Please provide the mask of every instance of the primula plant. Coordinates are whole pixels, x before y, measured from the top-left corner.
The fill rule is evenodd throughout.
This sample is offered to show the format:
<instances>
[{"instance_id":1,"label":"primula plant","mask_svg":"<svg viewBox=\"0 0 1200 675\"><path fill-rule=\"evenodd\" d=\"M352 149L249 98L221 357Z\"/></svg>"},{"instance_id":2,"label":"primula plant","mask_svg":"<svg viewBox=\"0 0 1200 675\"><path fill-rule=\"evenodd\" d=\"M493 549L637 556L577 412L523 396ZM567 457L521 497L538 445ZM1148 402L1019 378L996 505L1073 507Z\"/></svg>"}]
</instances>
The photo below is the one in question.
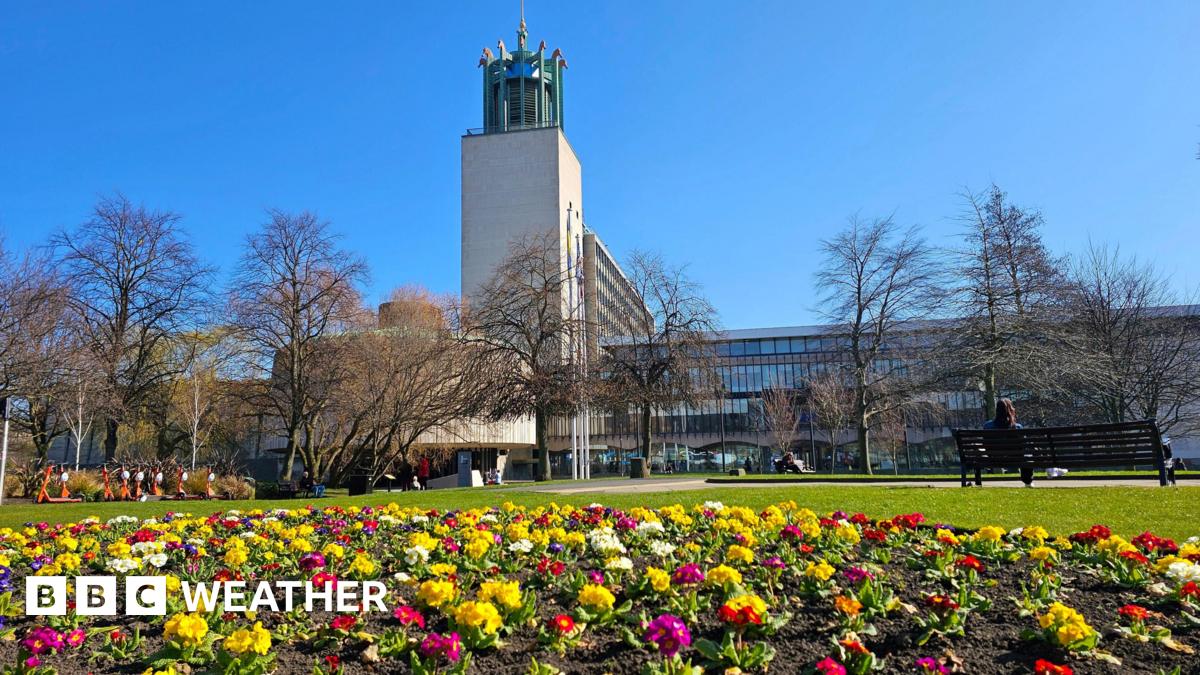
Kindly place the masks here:
<instances>
[{"instance_id":1,"label":"primula plant","mask_svg":"<svg viewBox=\"0 0 1200 675\"><path fill-rule=\"evenodd\" d=\"M1200 633L1200 540L1173 541L1145 531L1128 539L1101 526L1062 536L1030 523L1016 529L990 525L971 530L910 513L881 518L853 512L817 512L790 501L755 509L712 501L655 508L559 504L443 510L392 505L179 513L144 520L128 516L0 529L0 646L0 673L210 673L260 675L307 670L319 675L366 672L477 673L695 675L700 672L941 673L998 670L1023 674L1092 672L1099 657L1109 672L1200 672L1193 649ZM25 579L46 576L162 576L167 590L165 616L95 618L74 612L40 619L23 613ZM320 603L229 611L218 601L187 602L195 583L310 583L325 591L369 581L382 585L381 606L368 611L345 610Z\"/></svg>"}]
</instances>

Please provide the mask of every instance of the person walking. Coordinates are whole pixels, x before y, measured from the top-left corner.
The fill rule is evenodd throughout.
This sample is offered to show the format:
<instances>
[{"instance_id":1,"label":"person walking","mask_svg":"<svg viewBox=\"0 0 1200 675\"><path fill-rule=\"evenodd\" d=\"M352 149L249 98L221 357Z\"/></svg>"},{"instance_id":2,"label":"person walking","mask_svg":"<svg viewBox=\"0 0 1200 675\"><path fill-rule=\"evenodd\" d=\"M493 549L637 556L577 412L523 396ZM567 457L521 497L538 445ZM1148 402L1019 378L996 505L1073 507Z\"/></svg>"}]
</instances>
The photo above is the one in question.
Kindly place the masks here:
<instances>
[{"instance_id":1,"label":"person walking","mask_svg":"<svg viewBox=\"0 0 1200 675\"><path fill-rule=\"evenodd\" d=\"M420 490L428 490L428 481L430 474L430 464L427 457L422 457L418 467L417 476Z\"/></svg>"}]
</instances>

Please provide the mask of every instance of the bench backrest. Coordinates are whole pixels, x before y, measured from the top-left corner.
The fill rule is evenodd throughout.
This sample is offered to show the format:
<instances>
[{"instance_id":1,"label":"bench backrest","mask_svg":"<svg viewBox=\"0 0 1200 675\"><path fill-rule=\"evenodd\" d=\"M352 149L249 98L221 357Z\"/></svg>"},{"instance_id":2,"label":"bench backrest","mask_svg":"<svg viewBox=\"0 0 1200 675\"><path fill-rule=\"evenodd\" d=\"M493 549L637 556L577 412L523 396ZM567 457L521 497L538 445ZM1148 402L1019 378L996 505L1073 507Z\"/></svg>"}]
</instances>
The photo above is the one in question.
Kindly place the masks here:
<instances>
[{"instance_id":1,"label":"bench backrest","mask_svg":"<svg viewBox=\"0 0 1200 675\"><path fill-rule=\"evenodd\" d=\"M961 429L953 431L961 462L965 464L994 465L1028 465L1050 467L1114 466L1140 464L1160 465L1164 459L1161 435L1154 419L1131 422L1079 426L1012 429Z\"/></svg>"}]
</instances>

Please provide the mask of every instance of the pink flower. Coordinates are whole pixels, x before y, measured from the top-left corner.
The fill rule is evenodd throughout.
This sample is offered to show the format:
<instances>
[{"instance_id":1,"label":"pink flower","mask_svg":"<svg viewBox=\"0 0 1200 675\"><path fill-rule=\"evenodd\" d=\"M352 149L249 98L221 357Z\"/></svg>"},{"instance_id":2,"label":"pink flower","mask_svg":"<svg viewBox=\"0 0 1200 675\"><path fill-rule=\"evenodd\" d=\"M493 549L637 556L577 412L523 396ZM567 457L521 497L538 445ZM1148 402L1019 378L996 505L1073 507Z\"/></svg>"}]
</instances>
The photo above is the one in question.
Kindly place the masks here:
<instances>
[{"instance_id":1,"label":"pink flower","mask_svg":"<svg viewBox=\"0 0 1200 675\"><path fill-rule=\"evenodd\" d=\"M702 583L705 578L704 573L696 563L689 563L677 568L674 572L672 578L673 583L681 585L692 585Z\"/></svg>"},{"instance_id":2,"label":"pink flower","mask_svg":"<svg viewBox=\"0 0 1200 675\"><path fill-rule=\"evenodd\" d=\"M400 621L401 624L406 626L416 624L420 629L425 629L425 620L422 614L416 609L410 606L405 605L396 607L393 613L394 618Z\"/></svg>"},{"instance_id":3,"label":"pink flower","mask_svg":"<svg viewBox=\"0 0 1200 675\"><path fill-rule=\"evenodd\" d=\"M81 628L77 628L66 634L65 641L67 645L74 648L82 645L86 639L86 631Z\"/></svg>"},{"instance_id":4,"label":"pink flower","mask_svg":"<svg viewBox=\"0 0 1200 675\"><path fill-rule=\"evenodd\" d=\"M846 670L844 666L832 658L828 657L818 662L815 667L821 675L846 675Z\"/></svg>"},{"instance_id":5,"label":"pink flower","mask_svg":"<svg viewBox=\"0 0 1200 675\"><path fill-rule=\"evenodd\" d=\"M692 640L690 632L685 623L678 617L667 614L662 614L648 624L643 639L647 642L654 643L664 657L671 658L675 657L682 648L690 645Z\"/></svg>"},{"instance_id":6,"label":"pink flower","mask_svg":"<svg viewBox=\"0 0 1200 675\"><path fill-rule=\"evenodd\" d=\"M444 636L434 633L429 634L420 645L418 649L422 656L429 659L445 658L449 662L457 662L461 655L461 645L460 636L456 631Z\"/></svg>"}]
</instances>

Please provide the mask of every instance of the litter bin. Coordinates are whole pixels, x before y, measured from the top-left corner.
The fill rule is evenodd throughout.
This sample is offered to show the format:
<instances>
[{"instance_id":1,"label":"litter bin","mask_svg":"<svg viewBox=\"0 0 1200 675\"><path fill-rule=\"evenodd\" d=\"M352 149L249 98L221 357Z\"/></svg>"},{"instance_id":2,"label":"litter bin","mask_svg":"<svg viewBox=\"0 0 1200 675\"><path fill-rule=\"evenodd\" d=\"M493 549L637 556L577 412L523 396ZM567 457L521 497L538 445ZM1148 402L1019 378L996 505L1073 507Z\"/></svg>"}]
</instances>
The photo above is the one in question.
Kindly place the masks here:
<instances>
[{"instance_id":1,"label":"litter bin","mask_svg":"<svg viewBox=\"0 0 1200 675\"><path fill-rule=\"evenodd\" d=\"M632 457L630 460L630 477L637 479L644 478L644 474L645 458L641 457Z\"/></svg>"},{"instance_id":2,"label":"litter bin","mask_svg":"<svg viewBox=\"0 0 1200 675\"><path fill-rule=\"evenodd\" d=\"M348 493L351 496L357 496L367 494L373 492L373 486L369 474L352 474L348 479L347 483Z\"/></svg>"}]
</instances>

